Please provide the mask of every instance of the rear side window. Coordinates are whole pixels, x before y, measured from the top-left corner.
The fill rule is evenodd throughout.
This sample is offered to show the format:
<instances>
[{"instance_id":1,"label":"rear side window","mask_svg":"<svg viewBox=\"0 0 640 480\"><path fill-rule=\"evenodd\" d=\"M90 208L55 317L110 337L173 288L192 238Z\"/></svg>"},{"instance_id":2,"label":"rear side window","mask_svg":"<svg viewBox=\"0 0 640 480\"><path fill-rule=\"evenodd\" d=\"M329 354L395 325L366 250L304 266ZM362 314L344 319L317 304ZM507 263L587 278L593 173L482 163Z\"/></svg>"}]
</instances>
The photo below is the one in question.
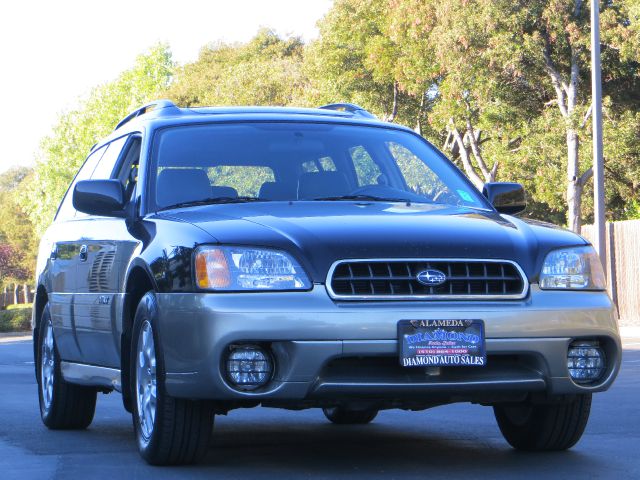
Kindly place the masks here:
<instances>
[{"instance_id":1,"label":"rear side window","mask_svg":"<svg viewBox=\"0 0 640 480\"><path fill-rule=\"evenodd\" d=\"M61 203L55 218L56 221L64 221L75 217L76 211L72 203L73 191L75 186L78 181L90 179L98 163L107 150L107 146L103 146L89 155L82 166L68 189L64 198Z\"/></svg>"}]
</instances>

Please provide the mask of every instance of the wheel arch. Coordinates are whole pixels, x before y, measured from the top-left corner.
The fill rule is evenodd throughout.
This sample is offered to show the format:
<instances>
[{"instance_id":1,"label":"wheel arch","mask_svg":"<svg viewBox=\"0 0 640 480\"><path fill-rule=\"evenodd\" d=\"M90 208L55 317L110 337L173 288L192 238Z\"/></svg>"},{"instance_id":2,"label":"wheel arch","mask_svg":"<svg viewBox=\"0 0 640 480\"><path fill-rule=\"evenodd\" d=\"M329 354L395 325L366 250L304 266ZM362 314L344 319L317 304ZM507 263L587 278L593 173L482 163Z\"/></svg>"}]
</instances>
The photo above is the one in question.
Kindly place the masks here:
<instances>
[{"instance_id":1,"label":"wheel arch","mask_svg":"<svg viewBox=\"0 0 640 480\"><path fill-rule=\"evenodd\" d=\"M33 306L31 323L33 338L34 362L37 376L37 349L38 335L41 318L44 311L44 309L48 302L48 293L43 284L39 284L37 288Z\"/></svg>"},{"instance_id":2,"label":"wheel arch","mask_svg":"<svg viewBox=\"0 0 640 480\"><path fill-rule=\"evenodd\" d=\"M125 283L125 300L123 308L121 342L121 366L120 364L123 403L126 410L131 412L130 369L131 333L136 310L139 303L144 294L150 291L157 291L156 285L152 275L146 264L142 261L138 261L133 263L127 274L127 279Z\"/></svg>"}]
</instances>

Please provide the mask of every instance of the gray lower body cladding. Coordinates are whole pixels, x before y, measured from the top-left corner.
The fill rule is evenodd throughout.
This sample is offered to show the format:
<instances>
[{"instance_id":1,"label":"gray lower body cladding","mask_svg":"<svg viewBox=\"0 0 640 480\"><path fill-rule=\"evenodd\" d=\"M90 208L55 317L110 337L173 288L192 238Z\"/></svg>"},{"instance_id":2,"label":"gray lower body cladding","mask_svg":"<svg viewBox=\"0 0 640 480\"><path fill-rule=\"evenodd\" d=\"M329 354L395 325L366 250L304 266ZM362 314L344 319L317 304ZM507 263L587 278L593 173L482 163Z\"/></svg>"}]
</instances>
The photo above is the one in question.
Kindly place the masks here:
<instances>
[{"instance_id":1,"label":"gray lower body cladding","mask_svg":"<svg viewBox=\"0 0 640 480\"><path fill-rule=\"evenodd\" d=\"M342 401L378 401L382 404L407 407L461 401L487 402L516 401L530 394L557 395L605 391L614 380L620 366L621 348L617 325L608 295L601 292L546 292L534 287L525 300L497 302L333 302L321 285L309 292L257 294L158 294L160 316L158 328L167 375L166 387L171 396L210 399L222 402L273 405L319 405ZM482 319L485 323L487 366L481 367L407 368L400 366L398 358L397 322L404 319ZM275 366L272 379L266 386L250 392L233 389L224 372L224 359L229 346L244 343L261 345L271 353ZM567 348L575 339L597 339L605 351L608 366L601 380L588 386L576 384L570 379L567 367Z\"/></svg>"}]
</instances>

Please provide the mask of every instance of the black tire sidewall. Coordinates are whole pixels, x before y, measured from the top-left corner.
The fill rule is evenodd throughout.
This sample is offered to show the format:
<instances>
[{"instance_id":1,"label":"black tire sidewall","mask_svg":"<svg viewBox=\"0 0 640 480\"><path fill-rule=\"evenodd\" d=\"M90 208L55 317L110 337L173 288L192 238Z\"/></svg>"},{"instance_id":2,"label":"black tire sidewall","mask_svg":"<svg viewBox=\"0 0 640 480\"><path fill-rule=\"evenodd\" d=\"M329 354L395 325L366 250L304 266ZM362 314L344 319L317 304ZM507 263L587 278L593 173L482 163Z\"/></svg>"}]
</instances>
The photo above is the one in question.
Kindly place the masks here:
<instances>
[{"instance_id":1,"label":"black tire sidewall","mask_svg":"<svg viewBox=\"0 0 640 480\"><path fill-rule=\"evenodd\" d=\"M43 423L48 426L51 422L51 417L56 408L57 396L57 390L59 389L61 378L60 360L54 336L53 348L54 354L54 378L52 396L50 407L47 411L44 406L44 400L42 390L42 349L46 325L52 321L48 302L44 307L39 324L38 333L38 339L36 351L36 373L40 413ZM51 324L50 328L54 328Z\"/></svg>"},{"instance_id":2,"label":"black tire sidewall","mask_svg":"<svg viewBox=\"0 0 640 480\"><path fill-rule=\"evenodd\" d=\"M154 292L148 292L141 299L136 310L133 325L131 338L130 387L133 424L137 443L142 456L147 459L154 457L154 452L158 449L159 438L162 433L163 413L167 399L165 391L165 372L161 344L157 327L158 309ZM138 342L141 329L145 321L149 322L152 328L156 359L156 414L152 433L148 440L144 438L140 427L137 397L137 379L136 366L138 359Z\"/></svg>"},{"instance_id":3,"label":"black tire sidewall","mask_svg":"<svg viewBox=\"0 0 640 480\"><path fill-rule=\"evenodd\" d=\"M570 401L530 406L530 411L526 417L519 421L515 421L508 411L508 407L494 406L494 412L499 428L507 442L516 449L528 451L556 451L569 449L577 443L584 432L589 416L591 404L591 394L578 394Z\"/></svg>"},{"instance_id":4,"label":"black tire sidewall","mask_svg":"<svg viewBox=\"0 0 640 480\"><path fill-rule=\"evenodd\" d=\"M326 407L322 409L326 418L335 424L342 424L346 425L353 424L367 424L374 420L378 413L377 409L356 410L352 410L339 406L335 407Z\"/></svg>"}]
</instances>

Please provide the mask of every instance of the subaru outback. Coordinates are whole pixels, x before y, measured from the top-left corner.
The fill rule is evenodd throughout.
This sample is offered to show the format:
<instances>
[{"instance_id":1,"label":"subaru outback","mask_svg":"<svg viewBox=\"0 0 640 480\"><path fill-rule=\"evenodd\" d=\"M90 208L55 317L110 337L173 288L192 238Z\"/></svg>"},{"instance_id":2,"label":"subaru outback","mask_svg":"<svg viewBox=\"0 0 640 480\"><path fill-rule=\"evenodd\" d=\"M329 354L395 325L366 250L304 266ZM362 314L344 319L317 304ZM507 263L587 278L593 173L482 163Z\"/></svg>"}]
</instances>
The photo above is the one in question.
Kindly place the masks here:
<instances>
[{"instance_id":1,"label":"subaru outback","mask_svg":"<svg viewBox=\"0 0 640 480\"><path fill-rule=\"evenodd\" d=\"M357 105L335 104L315 109L273 108L180 108L165 100L143 106L122 120L110 136L94 146L77 174L41 242L37 264L37 292L33 313L34 351L41 420L50 429L84 429L93 421L97 393L121 392L124 408L130 412L141 457L153 464L195 463L207 452L215 417L233 409L260 406L290 409L321 408L329 421L338 424L366 424L384 409L422 410L455 402L470 402L491 407L507 443L521 450L565 450L580 439L589 416L592 394L609 389L619 370L622 347L600 260L587 241L570 231L513 216L526 208L524 189L517 183L487 183L481 192L436 148L410 129L378 120Z\"/></svg>"}]
</instances>

